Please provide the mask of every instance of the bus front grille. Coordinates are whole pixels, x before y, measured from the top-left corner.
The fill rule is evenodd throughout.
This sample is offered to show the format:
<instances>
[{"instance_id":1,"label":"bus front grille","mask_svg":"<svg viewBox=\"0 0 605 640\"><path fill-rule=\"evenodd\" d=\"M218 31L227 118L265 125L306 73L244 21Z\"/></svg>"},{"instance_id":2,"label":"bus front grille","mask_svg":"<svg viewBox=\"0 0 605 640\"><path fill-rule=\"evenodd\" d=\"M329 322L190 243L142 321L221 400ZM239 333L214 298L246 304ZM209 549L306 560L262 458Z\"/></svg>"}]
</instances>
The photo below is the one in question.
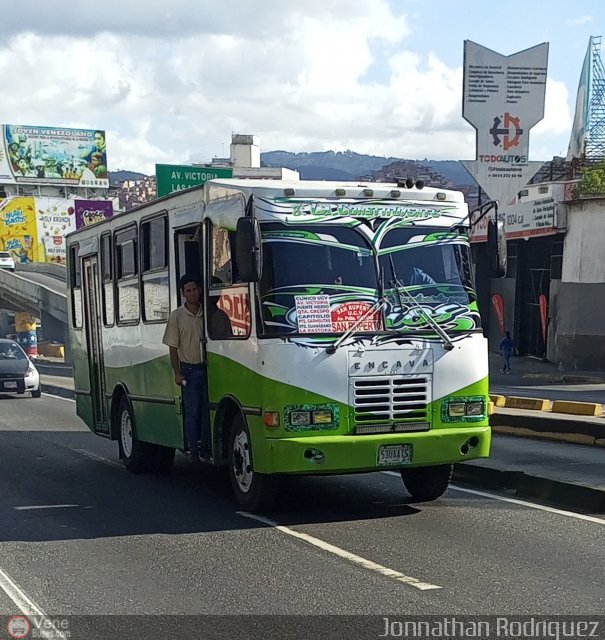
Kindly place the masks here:
<instances>
[{"instance_id":1,"label":"bus front grille","mask_svg":"<svg viewBox=\"0 0 605 640\"><path fill-rule=\"evenodd\" d=\"M430 400L430 378L426 376L418 377L388 376L375 376L364 378L352 378L350 382L354 412L354 420L356 425L375 423L395 425L399 423L417 423L424 425L429 422L428 411Z\"/></svg>"}]
</instances>

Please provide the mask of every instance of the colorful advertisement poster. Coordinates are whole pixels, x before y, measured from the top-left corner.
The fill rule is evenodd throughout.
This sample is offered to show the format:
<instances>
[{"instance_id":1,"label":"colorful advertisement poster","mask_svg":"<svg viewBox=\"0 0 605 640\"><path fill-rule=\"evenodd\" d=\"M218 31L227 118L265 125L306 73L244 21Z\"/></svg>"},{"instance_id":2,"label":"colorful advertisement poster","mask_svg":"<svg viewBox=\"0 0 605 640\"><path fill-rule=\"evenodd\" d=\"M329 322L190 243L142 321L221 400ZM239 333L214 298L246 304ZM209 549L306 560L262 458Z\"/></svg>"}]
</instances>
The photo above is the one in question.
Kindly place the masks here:
<instances>
[{"instance_id":1,"label":"colorful advertisement poster","mask_svg":"<svg viewBox=\"0 0 605 640\"><path fill-rule=\"evenodd\" d=\"M0 151L0 182L8 183L65 185L82 186L94 188L108 188L109 184L107 169L106 144L105 131L16 125L2 125L3 134L2 147Z\"/></svg>"},{"instance_id":2,"label":"colorful advertisement poster","mask_svg":"<svg viewBox=\"0 0 605 640\"><path fill-rule=\"evenodd\" d=\"M28 263L38 259L36 238L36 214L35 201L33 197L16 197L0 200L0 250L9 252L14 258L16 263Z\"/></svg>"},{"instance_id":3,"label":"colorful advertisement poster","mask_svg":"<svg viewBox=\"0 0 605 640\"><path fill-rule=\"evenodd\" d=\"M94 224L101 221L112 217L113 213L113 205L112 201L106 200L74 200L75 216L75 224L77 229Z\"/></svg>"},{"instance_id":4,"label":"colorful advertisement poster","mask_svg":"<svg viewBox=\"0 0 605 640\"><path fill-rule=\"evenodd\" d=\"M66 260L65 235L76 229L74 200L43 197L35 197L38 240L40 246L39 261L50 262L65 264Z\"/></svg>"}]
</instances>

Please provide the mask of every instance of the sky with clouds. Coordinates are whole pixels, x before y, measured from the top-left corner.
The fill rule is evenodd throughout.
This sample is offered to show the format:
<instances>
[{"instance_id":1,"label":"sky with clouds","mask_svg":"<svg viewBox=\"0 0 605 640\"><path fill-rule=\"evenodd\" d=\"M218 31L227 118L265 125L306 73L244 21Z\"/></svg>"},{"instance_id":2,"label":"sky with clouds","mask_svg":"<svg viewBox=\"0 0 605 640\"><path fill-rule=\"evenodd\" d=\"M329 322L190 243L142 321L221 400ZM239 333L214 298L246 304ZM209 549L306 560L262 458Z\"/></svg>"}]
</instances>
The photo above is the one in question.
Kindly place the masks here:
<instances>
[{"instance_id":1,"label":"sky with clouds","mask_svg":"<svg viewBox=\"0 0 605 640\"><path fill-rule=\"evenodd\" d=\"M155 163L205 162L228 153L232 133L259 135L262 152L280 149L294 152L350 149L360 153L418 159L472 159L475 155L474 129L462 118L463 42L468 39L506 56L547 41L549 53L545 116L530 134L530 159L543 160L566 154L580 72L590 35L599 36L605 21L605 3L589 0L572 3L553 0L547 4L513 0L498 4L481 0L303 0L172 0L155 4L144 0L105 0L95 3L59 3L36 0L9 1L0 24L0 70L3 81L2 122L12 124L106 129L109 170L126 169L153 173Z\"/></svg>"}]
</instances>

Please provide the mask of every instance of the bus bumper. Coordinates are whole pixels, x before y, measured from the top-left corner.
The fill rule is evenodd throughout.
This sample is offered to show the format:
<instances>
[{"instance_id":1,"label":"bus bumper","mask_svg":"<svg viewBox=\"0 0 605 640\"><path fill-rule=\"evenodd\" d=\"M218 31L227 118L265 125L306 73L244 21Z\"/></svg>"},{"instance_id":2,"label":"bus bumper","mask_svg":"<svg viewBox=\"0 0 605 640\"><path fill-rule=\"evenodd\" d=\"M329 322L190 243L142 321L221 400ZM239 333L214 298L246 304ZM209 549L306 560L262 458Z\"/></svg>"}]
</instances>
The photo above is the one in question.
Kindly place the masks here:
<instances>
[{"instance_id":1,"label":"bus bumper","mask_svg":"<svg viewBox=\"0 0 605 640\"><path fill-rule=\"evenodd\" d=\"M267 439L264 460L259 456L257 471L267 473L298 473L305 474L350 473L364 471L375 471L454 463L489 456L491 441L491 428L487 426L475 427L434 429L428 432L416 433L396 433L369 435L316 436ZM411 457L411 461L399 462L400 457Z\"/></svg>"}]
</instances>

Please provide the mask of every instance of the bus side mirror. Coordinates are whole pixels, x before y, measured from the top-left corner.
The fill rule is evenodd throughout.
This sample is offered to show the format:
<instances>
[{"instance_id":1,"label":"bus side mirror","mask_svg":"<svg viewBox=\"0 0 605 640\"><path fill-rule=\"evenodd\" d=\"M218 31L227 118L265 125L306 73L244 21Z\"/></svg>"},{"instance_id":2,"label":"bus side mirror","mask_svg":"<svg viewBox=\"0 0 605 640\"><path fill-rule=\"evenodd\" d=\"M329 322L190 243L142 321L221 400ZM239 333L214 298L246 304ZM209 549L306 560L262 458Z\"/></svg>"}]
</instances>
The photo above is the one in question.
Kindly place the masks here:
<instances>
[{"instance_id":1,"label":"bus side mirror","mask_svg":"<svg viewBox=\"0 0 605 640\"><path fill-rule=\"evenodd\" d=\"M491 271L491 276L497 278L501 278L506 275L507 267L507 248L504 221L499 218L495 220L491 219L488 221L487 234L488 250L490 259Z\"/></svg>"},{"instance_id":2,"label":"bus side mirror","mask_svg":"<svg viewBox=\"0 0 605 640\"><path fill-rule=\"evenodd\" d=\"M235 245L236 253L235 257L239 276L243 282L256 282L260 280L262 264L262 249L260 228L257 220L249 217L243 217L238 219L237 223Z\"/></svg>"}]
</instances>

